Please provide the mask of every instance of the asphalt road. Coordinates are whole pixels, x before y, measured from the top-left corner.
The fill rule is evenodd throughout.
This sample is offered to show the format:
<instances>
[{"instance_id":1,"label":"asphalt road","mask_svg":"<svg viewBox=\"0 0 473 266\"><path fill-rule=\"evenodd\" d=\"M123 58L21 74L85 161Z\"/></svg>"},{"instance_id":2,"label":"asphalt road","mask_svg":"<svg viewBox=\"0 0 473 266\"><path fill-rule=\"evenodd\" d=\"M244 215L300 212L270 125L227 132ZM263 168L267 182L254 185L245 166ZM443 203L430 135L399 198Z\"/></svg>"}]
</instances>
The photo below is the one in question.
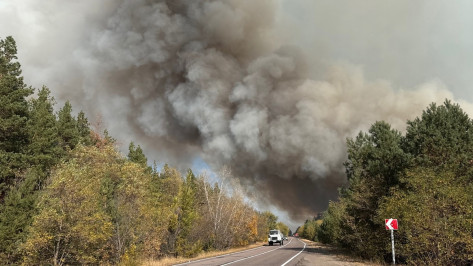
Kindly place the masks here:
<instances>
[{"instance_id":1,"label":"asphalt road","mask_svg":"<svg viewBox=\"0 0 473 266\"><path fill-rule=\"evenodd\" d=\"M306 244L296 238L289 238L282 246L275 244L272 246L267 245L239 252L219 256L190 262L177 265L222 265L220 266L229 265L235 266L242 265L279 265L290 266L295 265L298 261L297 257L299 256L305 248Z\"/></svg>"}]
</instances>

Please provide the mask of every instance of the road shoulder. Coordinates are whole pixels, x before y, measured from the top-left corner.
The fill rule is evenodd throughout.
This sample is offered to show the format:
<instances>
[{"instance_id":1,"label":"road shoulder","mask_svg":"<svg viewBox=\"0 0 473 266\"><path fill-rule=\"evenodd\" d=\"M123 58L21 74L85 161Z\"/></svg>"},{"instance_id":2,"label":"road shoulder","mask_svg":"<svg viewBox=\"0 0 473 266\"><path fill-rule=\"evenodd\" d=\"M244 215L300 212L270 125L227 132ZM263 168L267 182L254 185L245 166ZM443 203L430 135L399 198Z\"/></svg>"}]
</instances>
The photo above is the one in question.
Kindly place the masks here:
<instances>
[{"instance_id":1,"label":"road shoulder","mask_svg":"<svg viewBox=\"0 0 473 266\"><path fill-rule=\"evenodd\" d=\"M347 265L352 266L370 266L381 265L376 263L362 260L355 258L349 256L345 254L338 249L324 244L303 239L299 239L306 243L306 247L304 251L300 254L296 260L297 261L295 265L300 266L318 265L337 266L343 266Z\"/></svg>"}]
</instances>

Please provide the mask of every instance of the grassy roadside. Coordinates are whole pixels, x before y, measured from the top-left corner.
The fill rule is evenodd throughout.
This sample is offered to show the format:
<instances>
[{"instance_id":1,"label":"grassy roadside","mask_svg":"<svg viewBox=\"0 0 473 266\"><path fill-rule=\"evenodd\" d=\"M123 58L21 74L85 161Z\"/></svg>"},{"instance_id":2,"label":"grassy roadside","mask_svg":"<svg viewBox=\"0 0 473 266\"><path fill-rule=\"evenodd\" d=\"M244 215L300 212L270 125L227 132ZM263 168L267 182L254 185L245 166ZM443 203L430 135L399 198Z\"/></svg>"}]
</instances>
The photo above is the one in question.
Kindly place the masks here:
<instances>
[{"instance_id":1,"label":"grassy roadside","mask_svg":"<svg viewBox=\"0 0 473 266\"><path fill-rule=\"evenodd\" d=\"M142 266L166 266L198 260L232 253L250 249L262 246L267 242L257 242L257 243L242 247L234 248L222 251L214 251L202 253L197 256L193 258L184 258L180 257L176 258L172 257L166 257L159 260L146 260L142 262Z\"/></svg>"}]
</instances>

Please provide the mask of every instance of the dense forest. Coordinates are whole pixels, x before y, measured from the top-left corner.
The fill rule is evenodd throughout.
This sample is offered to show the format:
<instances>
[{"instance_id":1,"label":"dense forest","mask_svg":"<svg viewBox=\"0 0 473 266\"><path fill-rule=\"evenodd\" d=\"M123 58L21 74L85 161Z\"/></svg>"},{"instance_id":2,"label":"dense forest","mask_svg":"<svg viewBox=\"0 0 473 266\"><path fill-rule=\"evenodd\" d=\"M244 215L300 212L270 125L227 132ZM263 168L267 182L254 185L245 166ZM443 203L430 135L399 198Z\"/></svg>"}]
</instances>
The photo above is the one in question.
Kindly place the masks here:
<instances>
[{"instance_id":1,"label":"dense forest","mask_svg":"<svg viewBox=\"0 0 473 266\"><path fill-rule=\"evenodd\" d=\"M308 220L298 229L300 234L306 238L336 245L346 249L361 257L382 261L391 262L391 245L390 232L385 230L384 219L398 218L399 230L395 232L396 261L411 264L446 265L470 265L473 261L473 122L459 105L447 100L442 105L430 104L420 117L408 122L405 134L391 128L389 124L381 121L373 124L367 133L361 132L356 138L347 140L348 159L345 164L349 184L340 190L338 201L331 203L321 219L316 218Z\"/></svg>"},{"instance_id":2,"label":"dense forest","mask_svg":"<svg viewBox=\"0 0 473 266\"><path fill-rule=\"evenodd\" d=\"M55 113L55 101L48 88L34 89L24 83L18 58L16 44L12 36L0 40L0 262L11 264L39 265L47 264L117 264L138 262L143 259L155 259L164 256L174 256L191 257L203 251L220 250L265 240L269 229L278 228L287 233L288 229L273 213L256 211L244 196L228 168L223 168L217 175L213 185L208 174L195 175L190 168L185 175L167 164L161 169L150 165L140 146L130 142L127 157L118 152L116 141L105 130L93 129L83 111L75 115L69 101Z\"/></svg>"}]
</instances>

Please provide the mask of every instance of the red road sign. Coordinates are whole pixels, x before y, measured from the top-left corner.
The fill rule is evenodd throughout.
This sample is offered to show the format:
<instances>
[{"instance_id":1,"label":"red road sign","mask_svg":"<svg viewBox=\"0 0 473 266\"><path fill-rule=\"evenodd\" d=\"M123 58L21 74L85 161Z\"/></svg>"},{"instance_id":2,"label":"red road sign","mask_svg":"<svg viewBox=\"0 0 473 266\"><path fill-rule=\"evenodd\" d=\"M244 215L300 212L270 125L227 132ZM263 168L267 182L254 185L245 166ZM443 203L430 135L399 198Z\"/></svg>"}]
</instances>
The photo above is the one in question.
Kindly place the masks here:
<instances>
[{"instance_id":1,"label":"red road sign","mask_svg":"<svg viewBox=\"0 0 473 266\"><path fill-rule=\"evenodd\" d=\"M385 219L385 224L386 230L398 230L398 224L397 219L392 219L393 218L389 219Z\"/></svg>"}]
</instances>

